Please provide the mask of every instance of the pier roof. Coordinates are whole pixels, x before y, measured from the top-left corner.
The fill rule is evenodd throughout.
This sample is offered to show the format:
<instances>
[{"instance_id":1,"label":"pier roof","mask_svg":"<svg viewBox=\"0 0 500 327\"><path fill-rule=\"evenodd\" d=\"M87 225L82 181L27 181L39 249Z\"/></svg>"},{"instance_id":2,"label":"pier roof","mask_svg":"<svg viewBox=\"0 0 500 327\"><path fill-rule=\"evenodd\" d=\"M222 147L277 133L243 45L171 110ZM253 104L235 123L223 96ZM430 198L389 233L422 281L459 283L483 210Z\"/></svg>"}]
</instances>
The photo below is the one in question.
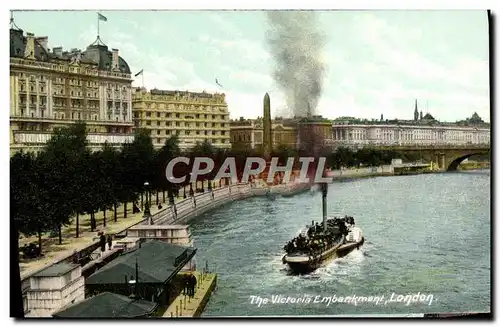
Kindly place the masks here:
<instances>
[{"instance_id":1,"label":"pier roof","mask_svg":"<svg viewBox=\"0 0 500 327\"><path fill-rule=\"evenodd\" d=\"M126 318L143 317L151 315L158 305L157 303L143 300L135 299L125 296L108 292L103 292L62 310L52 315L57 318Z\"/></svg>"},{"instance_id":2,"label":"pier roof","mask_svg":"<svg viewBox=\"0 0 500 327\"><path fill-rule=\"evenodd\" d=\"M117 258L87 278L85 282L87 285L108 284L125 284L127 279L136 279L136 271L138 276L138 283L155 284L162 284L169 281L189 262L196 252L196 248L180 246L156 240L152 240L144 243L136 250L125 254Z\"/></svg>"}]
</instances>

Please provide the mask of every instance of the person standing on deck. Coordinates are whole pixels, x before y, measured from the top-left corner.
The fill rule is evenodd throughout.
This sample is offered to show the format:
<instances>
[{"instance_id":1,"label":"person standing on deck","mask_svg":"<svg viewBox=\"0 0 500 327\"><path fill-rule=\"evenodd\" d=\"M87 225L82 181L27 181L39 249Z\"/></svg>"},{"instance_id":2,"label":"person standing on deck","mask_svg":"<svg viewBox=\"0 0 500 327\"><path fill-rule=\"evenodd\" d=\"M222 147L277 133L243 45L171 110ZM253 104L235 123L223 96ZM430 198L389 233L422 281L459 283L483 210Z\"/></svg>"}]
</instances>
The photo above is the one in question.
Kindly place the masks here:
<instances>
[{"instance_id":1,"label":"person standing on deck","mask_svg":"<svg viewBox=\"0 0 500 327\"><path fill-rule=\"evenodd\" d=\"M197 282L197 280L194 274L191 274L190 278L191 280L190 286L191 290L191 297L194 297L195 289Z\"/></svg>"}]
</instances>

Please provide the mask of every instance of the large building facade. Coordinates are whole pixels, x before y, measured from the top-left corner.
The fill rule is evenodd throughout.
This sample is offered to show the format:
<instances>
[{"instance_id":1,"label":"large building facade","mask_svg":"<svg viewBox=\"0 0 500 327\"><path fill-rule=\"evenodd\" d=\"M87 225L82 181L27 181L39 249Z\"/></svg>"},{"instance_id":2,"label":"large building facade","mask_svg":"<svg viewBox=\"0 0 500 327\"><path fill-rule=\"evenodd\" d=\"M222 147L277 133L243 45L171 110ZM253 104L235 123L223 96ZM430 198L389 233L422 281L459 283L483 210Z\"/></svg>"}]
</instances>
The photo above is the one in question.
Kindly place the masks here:
<instances>
[{"instance_id":1,"label":"large building facade","mask_svg":"<svg viewBox=\"0 0 500 327\"><path fill-rule=\"evenodd\" d=\"M383 145L419 146L442 145L490 144L490 129L485 127L471 127L447 125L436 126L434 125L425 126L417 125L399 125L381 124L375 125L344 124L340 125L333 125L333 138L334 144L339 145L354 146Z\"/></svg>"},{"instance_id":2,"label":"large building facade","mask_svg":"<svg viewBox=\"0 0 500 327\"><path fill-rule=\"evenodd\" d=\"M334 120L332 125L333 129L333 144L339 146L348 146L359 147L372 145L375 146L421 146L440 145L457 146L478 144L490 144L490 128L489 124L483 122L476 113L469 119L455 123L450 123L440 122L436 120L428 113L424 115L415 108L414 120L393 120L395 121L384 120L382 116L380 121L371 121L365 120L361 121L352 117L344 117Z\"/></svg>"},{"instance_id":3,"label":"large building facade","mask_svg":"<svg viewBox=\"0 0 500 327\"><path fill-rule=\"evenodd\" d=\"M117 146L133 140L131 72L127 63L120 55L117 49L110 50L98 39L83 51L75 48L64 52L62 47L48 49L48 37L39 37L16 28L10 28L10 142L11 154L22 149L29 151L39 151L50 138L55 128L64 127L77 121L83 121L87 124L89 146L94 149L99 148L106 142L111 145Z\"/></svg>"},{"instance_id":4,"label":"large building facade","mask_svg":"<svg viewBox=\"0 0 500 327\"><path fill-rule=\"evenodd\" d=\"M155 90L148 91L142 88L137 88L133 95L133 107L135 127L149 130L155 148L161 148L165 143L167 139L174 135L178 135L181 149L189 149L199 142L209 141L215 148L230 148L230 124L228 108L224 94L201 93L182 91Z\"/></svg>"}]
</instances>

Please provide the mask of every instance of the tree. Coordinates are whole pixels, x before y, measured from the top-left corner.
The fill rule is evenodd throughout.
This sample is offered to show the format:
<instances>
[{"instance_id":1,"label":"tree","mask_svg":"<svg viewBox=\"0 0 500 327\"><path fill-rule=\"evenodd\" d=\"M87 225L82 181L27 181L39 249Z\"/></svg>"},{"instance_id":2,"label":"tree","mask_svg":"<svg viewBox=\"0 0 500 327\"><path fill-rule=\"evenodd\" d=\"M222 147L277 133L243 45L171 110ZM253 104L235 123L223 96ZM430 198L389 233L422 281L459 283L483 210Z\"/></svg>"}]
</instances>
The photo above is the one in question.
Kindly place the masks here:
<instances>
[{"instance_id":1,"label":"tree","mask_svg":"<svg viewBox=\"0 0 500 327\"><path fill-rule=\"evenodd\" d=\"M83 157L87 151L87 135L86 124L82 122L77 122L69 127L56 130L43 151L39 156L43 167L44 181L46 186L51 186L44 192L50 205L47 213L54 228L59 230L59 243L62 243L61 227L70 223L70 219L74 213L79 213L82 207L88 204L87 192L81 190L88 189L92 182L87 179L86 172L81 170Z\"/></svg>"},{"instance_id":2,"label":"tree","mask_svg":"<svg viewBox=\"0 0 500 327\"><path fill-rule=\"evenodd\" d=\"M14 265L11 269L11 274L10 276L11 286L10 290L11 294L10 316L17 318L24 318L24 314L19 263L19 242L20 232L23 228L22 225L27 221L24 219L30 219L25 209L29 207L29 200L30 194L28 194L31 184L31 176L26 173L31 168L33 168L34 158L30 155L25 154L21 152L13 156L10 161L10 218L10 242L11 240L10 263Z\"/></svg>"},{"instance_id":3,"label":"tree","mask_svg":"<svg viewBox=\"0 0 500 327\"><path fill-rule=\"evenodd\" d=\"M100 151L100 156L101 166L99 179L101 180L100 187L100 192L102 199L101 206L101 210L103 210L104 216L104 227L106 224L106 211L114 206L114 220L117 221L117 214L116 209L118 201L119 187L120 187L119 182L121 179L121 170L120 168L122 163L118 161L119 157L117 151L106 143L105 144L101 153Z\"/></svg>"},{"instance_id":4,"label":"tree","mask_svg":"<svg viewBox=\"0 0 500 327\"><path fill-rule=\"evenodd\" d=\"M297 155L297 151L294 149L284 144L279 144L275 150L273 150L272 155L274 157L278 157L279 159L279 164L282 165L286 165L288 158L293 157L294 159Z\"/></svg>"},{"instance_id":5,"label":"tree","mask_svg":"<svg viewBox=\"0 0 500 327\"><path fill-rule=\"evenodd\" d=\"M152 171L154 155L154 149L150 135L150 131L143 129L138 129L135 133L134 141L123 146L121 162L123 162L123 173L121 180L123 191L121 195L121 199L124 204L124 215L127 216L127 202L134 201L137 199L137 194L144 194L144 184L146 181L150 182L154 173Z\"/></svg>"},{"instance_id":6,"label":"tree","mask_svg":"<svg viewBox=\"0 0 500 327\"><path fill-rule=\"evenodd\" d=\"M197 142L190 152L191 162L193 162L194 158L198 157L213 158L216 152L216 150L214 146L207 140L206 140L202 142ZM204 189L204 180L209 179L210 177L208 173L207 176L205 176L201 177L202 185L202 189Z\"/></svg>"},{"instance_id":7,"label":"tree","mask_svg":"<svg viewBox=\"0 0 500 327\"><path fill-rule=\"evenodd\" d=\"M168 190L172 189L170 183L166 177L166 167L169 162L174 158L179 156L181 152L179 145L179 140L178 136L174 135L167 139L164 146L156 153L154 167L155 175L153 179L153 187L157 190L163 190L163 201L165 201L164 190ZM174 173L184 169L179 165L176 165ZM169 193L169 200L172 197L171 190ZM158 202L158 194L157 192L157 204Z\"/></svg>"}]
</instances>

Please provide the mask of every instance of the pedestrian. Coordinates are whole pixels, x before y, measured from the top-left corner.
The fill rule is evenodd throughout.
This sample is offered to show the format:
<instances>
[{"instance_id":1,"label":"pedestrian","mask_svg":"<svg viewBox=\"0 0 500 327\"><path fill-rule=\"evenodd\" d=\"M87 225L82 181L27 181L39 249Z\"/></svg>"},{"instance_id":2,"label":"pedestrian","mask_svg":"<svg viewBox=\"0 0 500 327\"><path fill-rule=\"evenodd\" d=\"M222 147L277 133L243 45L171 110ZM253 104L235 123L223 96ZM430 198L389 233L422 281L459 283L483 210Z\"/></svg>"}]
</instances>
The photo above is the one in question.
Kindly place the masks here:
<instances>
[{"instance_id":1,"label":"pedestrian","mask_svg":"<svg viewBox=\"0 0 500 327\"><path fill-rule=\"evenodd\" d=\"M186 275L186 279L187 295L190 297L192 297L192 282L191 273L190 273Z\"/></svg>"},{"instance_id":2,"label":"pedestrian","mask_svg":"<svg viewBox=\"0 0 500 327\"><path fill-rule=\"evenodd\" d=\"M185 274L183 277L183 282L182 280L183 286L183 292L184 294L189 296L189 285L190 279L189 274Z\"/></svg>"},{"instance_id":3,"label":"pedestrian","mask_svg":"<svg viewBox=\"0 0 500 327\"><path fill-rule=\"evenodd\" d=\"M112 239L111 235L108 235L107 241L109 249L110 251L112 248Z\"/></svg>"},{"instance_id":4,"label":"pedestrian","mask_svg":"<svg viewBox=\"0 0 500 327\"><path fill-rule=\"evenodd\" d=\"M103 233L101 233L100 238L100 244L101 252L105 252L106 246L106 239Z\"/></svg>"},{"instance_id":5,"label":"pedestrian","mask_svg":"<svg viewBox=\"0 0 500 327\"><path fill-rule=\"evenodd\" d=\"M194 297L195 289L197 282L197 280L193 273L191 276L191 297Z\"/></svg>"}]
</instances>

